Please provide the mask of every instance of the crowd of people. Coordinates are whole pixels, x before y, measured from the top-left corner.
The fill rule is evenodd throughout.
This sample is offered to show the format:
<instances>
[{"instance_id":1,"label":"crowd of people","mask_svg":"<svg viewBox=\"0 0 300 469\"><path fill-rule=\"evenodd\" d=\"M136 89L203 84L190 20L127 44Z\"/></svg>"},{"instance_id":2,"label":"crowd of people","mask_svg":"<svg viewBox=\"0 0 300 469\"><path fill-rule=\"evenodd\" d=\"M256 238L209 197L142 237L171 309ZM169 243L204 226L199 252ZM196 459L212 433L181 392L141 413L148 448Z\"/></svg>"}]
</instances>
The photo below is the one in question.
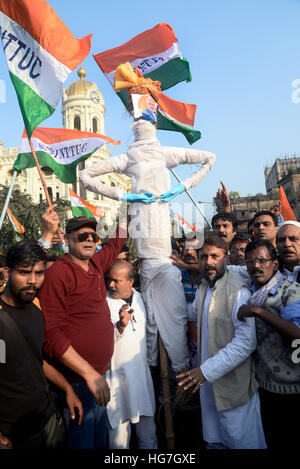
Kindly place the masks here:
<instances>
[{"instance_id":1,"label":"crowd of people","mask_svg":"<svg viewBox=\"0 0 300 469\"><path fill-rule=\"evenodd\" d=\"M98 249L97 222L92 218L74 217L66 224L65 237L69 252L57 258L50 257L48 252L59 225L59 219L54 207L49 207L43 217L41 240L25 239L9 247L5 255L0 255L0 337L5 355L0 357L0 449L15 448L127 449L133 446L140 449L154 449L163 447L157 426L158 405L163 399L159 381L153 379L159 368L159 349L152 339L154 329L163 330L162 339L167 352L174 347L174 339L169 343L170 331L176 330L176 323L170 324L171 316L163 314L164 305L173 295L171 282L166 290L161 283L159 323L148 304L155 295L154 285L150 285L146 297L138 279L144 259L133 262L127 245L127 220L120 220L115 236L110 238ZM185 300L184 344L180 333L169 363L170 378L175 382L176 391L174 401L193 398L200 410L198 444L209 449L263 449L294 448L298 439L297 427L300 415L300 223L288 220L278 226L278 211L266 210L257 212L248 224L248 236L241 235L231 209L228 193L223 184L217 195L220 201L220 210L212 219L212 229L206 233L200 247L197 237L174 241L170 262L177 271L173 282L180 282ZM188 366L179 354L180 350L188 350Z\"/></svg>"}]
</instances>

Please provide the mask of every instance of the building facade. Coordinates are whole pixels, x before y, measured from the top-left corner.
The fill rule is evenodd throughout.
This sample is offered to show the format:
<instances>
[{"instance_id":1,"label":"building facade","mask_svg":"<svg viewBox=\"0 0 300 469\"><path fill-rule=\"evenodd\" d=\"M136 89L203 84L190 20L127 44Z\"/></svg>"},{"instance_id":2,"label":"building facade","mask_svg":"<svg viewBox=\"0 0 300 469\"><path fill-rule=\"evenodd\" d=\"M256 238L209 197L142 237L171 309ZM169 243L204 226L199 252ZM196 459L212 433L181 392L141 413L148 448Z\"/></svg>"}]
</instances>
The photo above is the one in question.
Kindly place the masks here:
<instances>
[{"instance_id":1,"label":"building facade","mask_svg":"<svg viewBox=\"0 0 300 469\"><path fill-rule=\"evenodd\" d=\"M265 182L267 194L270 195L274 189L278 189L281 184L297 219L300 220L300 158L295 155L292 158L280 158L276 159L272 167L266 167L264 172L265 174Z\"/></svg>"},{"instance_id":2,"label":"building facade","mask_svg":"<svg viewBox=\"0 0 300 469\"><path fill-rule=\"evenodd\" d=\"M81 65L78 71L79 80L71 83L67 89L63 90L62 103L62 115L63 127L70 129L74 129L96 133L105 135L105 121L104 117L106 109L104 99L96 84L85 80L86 72ZM78 180L73 184L65 184L58 179L51 169L47 168L42 168L49 194L53 202L60 198L69 200L69 186L84 199L93 205L100 206L104 209L106 223L110 223L115 217L119 206L119 202L113 200L91 192L83 190L79 184ZM36 168L31 168L20 172L17 177L14 188L26 193L30 194L34 203L38 203L46 198L45 196L42 184ZM0 182L6 185L10 184L13 172L13 165L18 155L19 147L3 148L3 143L0 141ZM103 183L122 187L125 192L129 192L131 185L130 179L123 175L113 173L98 177ZM110 157L110 153L104 145L86 160L78 165L77 171L91 164L101 161Z\"/></svg>"}]
</instances>

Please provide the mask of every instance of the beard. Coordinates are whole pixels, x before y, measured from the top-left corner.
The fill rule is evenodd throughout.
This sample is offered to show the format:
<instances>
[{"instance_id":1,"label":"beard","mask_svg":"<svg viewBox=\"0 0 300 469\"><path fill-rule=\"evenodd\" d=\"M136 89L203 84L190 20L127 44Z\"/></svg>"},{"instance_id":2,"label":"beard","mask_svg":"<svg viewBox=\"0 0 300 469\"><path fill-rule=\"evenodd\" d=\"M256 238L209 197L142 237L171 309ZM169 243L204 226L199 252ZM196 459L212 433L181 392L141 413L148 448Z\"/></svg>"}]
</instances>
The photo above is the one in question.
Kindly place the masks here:
<instances>
[{"instance_id":1,"label":"beard","mask_svg":"<svg viewBox=\"0 0 300 469\"><path fill-rule=\"evenodd\" d=\"M18 301L19 303L24 304L28 304L32 302L36 296L39 290L39 289L33 286L27 287L25 287L19 290L16 289L13 283L9 280L8 282L8 286L10 290L13 295Z\"/></svg>"},{"instance_id":2,"label":"beard","mask_svg":"<svg viewBox=\"0 0 300 469\"><path fill-rule=\"evenodd\" d=\"M227 265L226 261L225 261L223 266L219 269L217 269L214 267L206 267L205 271L204 272L204 277L209 283L214 285L218 279L220 279L224 275Z\"/></svg>"}]
</instances>

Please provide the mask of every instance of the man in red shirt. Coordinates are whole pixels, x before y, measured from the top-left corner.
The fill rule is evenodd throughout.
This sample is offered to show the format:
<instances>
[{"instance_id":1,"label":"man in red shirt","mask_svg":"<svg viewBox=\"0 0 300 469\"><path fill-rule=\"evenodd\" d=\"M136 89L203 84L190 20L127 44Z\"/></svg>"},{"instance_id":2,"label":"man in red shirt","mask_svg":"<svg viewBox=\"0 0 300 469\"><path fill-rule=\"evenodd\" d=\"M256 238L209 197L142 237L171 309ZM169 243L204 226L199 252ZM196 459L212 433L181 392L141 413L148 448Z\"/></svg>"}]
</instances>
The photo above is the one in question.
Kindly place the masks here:
<instances>
[{"instance_id":1,"label":"man in red shirt","mask_svg":"<svg viewBox=\"0 0 300 469\"><path fill-rule=\"evenodd\" d=\"M106 300L106 289L104 281L104 274L113 263L127 238L120 238L118 230L115 238L111 238L102 250L95 253L98 237L96 231L97 222L91 218L81 217L74 217L67 223L66 230L69 252L55 262L46 272L44 285L39 296L45 320L45 338L44 349L47 355L54 360L55 364L60 371L72 385L83 404L84 416L82 424L78 427L69 419L67 411L64 412L68 433L70 447L91 449L96 448L105 448L106 442L106 411L105 407L110 398L110 391L107 383L102 375L107 371L109 362L113 353L114 339L109 309ZM63 409L67 408L63 396L59 396L59 401Z\"/></svg>"}]
</instances>

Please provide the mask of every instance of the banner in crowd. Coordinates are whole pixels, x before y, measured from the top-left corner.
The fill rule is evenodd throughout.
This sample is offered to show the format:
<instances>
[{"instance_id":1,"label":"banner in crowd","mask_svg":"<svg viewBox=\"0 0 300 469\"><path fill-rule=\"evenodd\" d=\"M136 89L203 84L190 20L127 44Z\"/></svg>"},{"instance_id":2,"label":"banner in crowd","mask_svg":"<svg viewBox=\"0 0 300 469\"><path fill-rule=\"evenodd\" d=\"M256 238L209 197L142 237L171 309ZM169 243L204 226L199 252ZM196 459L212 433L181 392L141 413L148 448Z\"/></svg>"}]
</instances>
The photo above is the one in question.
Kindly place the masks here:
<instances>
[{"instance_id":1,"label":"banner in crowd","mask_svg":"<svg viewBox=\"0 0 300 469\"><path fill-rule=\"evenodd\" d=\"M80 39L75 38L68 28L56 14L50 5L44 0L0 0L0 33L11 79L16 91L19 103L28 137L30 138L35 128L53 113L58 103L63 84L72 70L76 68L90 52L92 34Z\"/></svg>"},{"instance_id":2,"label":"banner in crowd","mask_svg":"<svg viewBox=\"0 0 300 469\"><path fill-rule=\"evenodd\" d=\"M76 194L71 188L69 188L69 192L71 205L72 215L75 216L79 216L92 217L96 219L98 221L103 217L104 213L103 209L99 207L97 207L89 203Z\"/></svg>"},{"instance_id":3,"label":"banner in crowd","mask_svg":"<svg viewBox=\"0 0 300 469\"><path fill-rule=\"evenodd\" d=\"M160 23L155 27L140 34L124 44L120 46L95 55L94 58L110 83L114 87L114 79L115 71L118 65L130 62L133 68L137 65L139 72L146 78L150 78L161 83L161 89L164 90L173 86L182 81L191 81L191 76L188 62L182 57L177 38L171 26L165 23ZM196 105L178 102L161 93L158 111L157 128L167 130L182 132L191 145L201 137L201 133L193 128ZM127 90L121 90L116 93L127 108L129 103Z\"/></svg>"},{"instance_id":4,"label":"banner in crowd","mask_svg":"<svg viewBox=\"0 0 300 469\"><path fill-rule=\"evenodd\" d=\"M102 146L108 143L115 145L121 144L113 140L108 137L97 134L68 129L60 129L37 127L34 132L31 140L39 162L41 167L45 166L51 168L60 180L65 183L72 183L76 181L76 168L78 163L86 159ZM25 129L20 146L18 158L14 164L14 169L20 171L28 168L35 167L35 163L26 133Z\"/></svg>"},{"instance_id":5,"label":"banner in crowd","mask_svg":"<svg viewBox=\"0 0 300 469\"><path fill-rule=\"evenodd\" d=\"M7 213L14 229L17 233L21 235L25 233L25 229L21 223L16 219L9 208L7 206Z\"/></svg>"},{"instance_id":6,"label":"banner in crowd","mask_svg":"<svg viewBox=\"0 0 300 469\"><path fill-rule=\"evenodd\" d=\"M281 206L281 215L284 221L292 220L297 221L297 219L289 203L282 185L280 185L279 191L279 195Z\"/></svg>"}]
</instances>

